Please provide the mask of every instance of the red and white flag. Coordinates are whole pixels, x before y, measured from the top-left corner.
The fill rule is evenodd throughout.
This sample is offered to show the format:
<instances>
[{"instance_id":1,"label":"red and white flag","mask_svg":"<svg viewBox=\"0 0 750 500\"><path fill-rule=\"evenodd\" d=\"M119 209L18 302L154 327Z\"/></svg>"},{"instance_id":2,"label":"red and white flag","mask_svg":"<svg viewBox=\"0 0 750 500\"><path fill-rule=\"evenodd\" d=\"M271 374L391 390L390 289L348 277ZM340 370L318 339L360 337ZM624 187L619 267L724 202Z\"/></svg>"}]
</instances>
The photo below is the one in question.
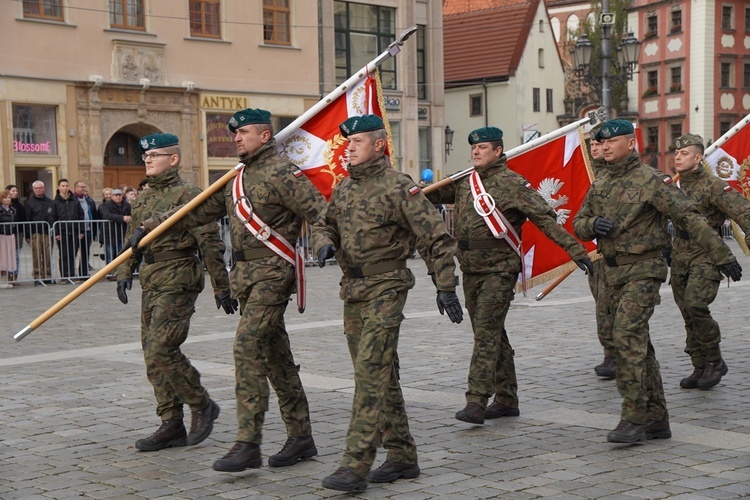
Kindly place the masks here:
<instances>
[{"instance_id":1,"label":"red and white flag","mask_svg":"<svg viewBox=\"0 0 750 500\"><path fill-rule=\"evenodd\" d=\"M591 182L582 152L579 131L573 131L564 136L543 144L508 160L508 167L528 180L531 185L549 204L557 213L557 222L573 235L572 219L581 206ZM554 278L575 266L568 254L551 240L528 220L522 227L522 237L527 286L532 287ZM589 253L597 248L594 242L581 242Z\"/></svg>"},{"instance_id":2,"label":"red and white flag","mask_svg":"<svg viewBox=\"0 0 750 500\"><path fill-rule=\"evenodd\" d=\"M748 170L750 170L750 129L747 125L747 118L737 131L719 147L709 149L705 158L713 174L724 180L747 197L750 195L750 182L748 178Z\"/></svg>"},{"instance_id":3,"label":"red and white flag","mask_svg":"<svg viewBox=\"0 0 750 500\"><path fill-rule=\"evenodd\" d=\"M290 133L286 139L278 144L279 153L300 168L328 201L335 185L348 175L347 167L348 163L346 152L347 141L341 134L338 126L352 115L374 114L380 116L385 122L390 144L390 130L383 108L379 73L377 69L373 74L367 75L298 128ZM386 155L390 154L390 147L386 147Z\"/></svg>"}]
</instances>

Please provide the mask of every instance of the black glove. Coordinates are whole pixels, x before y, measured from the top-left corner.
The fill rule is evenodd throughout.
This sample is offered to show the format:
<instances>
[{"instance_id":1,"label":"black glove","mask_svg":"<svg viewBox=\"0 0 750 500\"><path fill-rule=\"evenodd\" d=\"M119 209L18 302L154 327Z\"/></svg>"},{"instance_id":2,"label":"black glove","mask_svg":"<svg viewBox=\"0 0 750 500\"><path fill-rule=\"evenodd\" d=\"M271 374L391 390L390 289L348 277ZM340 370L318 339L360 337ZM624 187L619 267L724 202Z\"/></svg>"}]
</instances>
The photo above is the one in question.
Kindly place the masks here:
<instances>
[{"instance_id":1,"label":"black glove","mask_svg":"<svg viewBox=\"0 0 750 500\"><path fill-rule=\"evenodd\" d=\"M463 311L458 298L456 292L452 291L438 291L436 300L439 312L442 316L446 311L452 323L461 323L463 316Z\"/></svg>"},{"instance_id":2,"label":"black glove","mask_svg":"<svg viewBox=\"0 0 750 500\"><path fill-rule=\"evenodd\" d=\"M735 282L740 280L742 275L742 268L735 258L732 262L718 266L719 270L726 276L730 278Z\"/></svg>"},{"instance_id":3,"label":"black glove","mask_svg":"<svg viewBox=\"0 0 750 500\"><path fill-rule=\"evenodd\" d=\"M589 275L594 277L594 271L592 262L588 256L583 258L576 261L577 266Z\"/></svg>"},{"instance_id":4,"label":"black glove","mask_svg":"<svg viewBox=\"0 0 750 500\"><path fill-rule=\"evenodd\" d=\"M318 252L318 264L320 268L324 268L326 260L330 259L334 257L336 252L336 247L331 244L326 244L321 247Z\"/></svg>"},{"instance_id":5,"label":"black glove","mask_svg":"<svg viewBox=\"0 0 750 500\"><path fill-rule=\"evenodd\" d=\"M671 267L671 258L672 248L670 247L664 247L661 252L666 261L668 266Z\"/></svg>"},{"instance_id":6,"label":"black glove","mask_svg":"<svg viewBox=\"0 0 750 500\"><path fill-rule=\"evenodd\" d=\"M131 249L135 256L138 250L138 246L140 242L146 234L146 231L141 227L136 228L128 241L128 245Z\"/></svg>"},{"instance_id":7,"label":"black glove","mask_svg":"<svg viewBox=\"0 0 750 500\"><path fill-rule=\"evenodd\" d=\"M132 281L131 277L126 279L120 280L117 283L117 294L120 301L124 304L128 304L128 299L126 290L130 290L132 286Z\"/></svg>"},{"instance_id":8,"label":"black glove","mask_svg":"<svg viewBox=\"0 0 750 500\"><path fill-rule=\"evenodd\" d=\"M613 223L609 219L602 217L597 216L595 220L594 225L594 231L597 236L606 236L613 227Z\"/></svg>"},{"instance_id":9,"label":"black glove","mask_svg":"<svg viewBox=\"0 0 750 500\"><path fill-rule=\"evenodd\" d=\"M232 299L229 290L225 290L227 291L215 295L215 299L217 307L216 309L223 308L226 314L234 314L234 312L238 310L238 299Z\"/></svg>"}]
</instances>

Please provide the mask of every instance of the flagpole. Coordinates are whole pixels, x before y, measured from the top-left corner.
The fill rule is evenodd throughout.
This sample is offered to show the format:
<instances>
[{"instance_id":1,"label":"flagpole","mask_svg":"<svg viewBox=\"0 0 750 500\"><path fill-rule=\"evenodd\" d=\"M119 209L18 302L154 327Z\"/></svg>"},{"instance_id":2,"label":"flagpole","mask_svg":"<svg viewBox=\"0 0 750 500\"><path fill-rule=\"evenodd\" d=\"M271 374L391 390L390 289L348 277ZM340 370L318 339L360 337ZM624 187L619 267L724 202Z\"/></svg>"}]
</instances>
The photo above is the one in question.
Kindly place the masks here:
<instances>
[{"instance_id":1,"label":"flagpole","mask_svg":"<svg viewBox=\"0 0 750 500\"><path fill-rule=\"evenodd\" d=\"M607 119L607 109L601 106L598 110L590 112L587 117L555 130L510 150L505 153L508 160L546 143L556 139L576 130L581 126L587 123L593 126ZM469 175L474 171L474 166L464 170L454 173L438 182L425 187L421 190L426 194Z\"/></svg>"},{"instance_id":2,"label":"flagpole","mask_svg":"<svg viewBox=\"0 0 750 500\"><path fill-rule=\"evenodd\" d=\"M342 95L352 86L360 81L373 71L385 61L399 53L403 44L412 34L418 30L418 26L412 26L401 33L399 37L374 59L286 127L275 135L276 142L283 142L294 131ZM20 331L13 336L16 341L20 341L82 294L132 256L132 251L129 247L111 262L39 316ZM243 164L238 164L158 226L143 237L138 248L143 248L166 231L183 217L224 186L237 175Z\"/></svg>"},{"instance_id":3,"label":"flagpole","mask_svg":"<svg viewBox=\"0 0 750 500\"><path fill-rule=\"evenodd\" d=\"M724 145L730 139L747 125L750 124L750 114L748 114L734 126L722 136L711 144L704 152L704 158L710 155L717 149Z\"/></svg>"}]
</instances>

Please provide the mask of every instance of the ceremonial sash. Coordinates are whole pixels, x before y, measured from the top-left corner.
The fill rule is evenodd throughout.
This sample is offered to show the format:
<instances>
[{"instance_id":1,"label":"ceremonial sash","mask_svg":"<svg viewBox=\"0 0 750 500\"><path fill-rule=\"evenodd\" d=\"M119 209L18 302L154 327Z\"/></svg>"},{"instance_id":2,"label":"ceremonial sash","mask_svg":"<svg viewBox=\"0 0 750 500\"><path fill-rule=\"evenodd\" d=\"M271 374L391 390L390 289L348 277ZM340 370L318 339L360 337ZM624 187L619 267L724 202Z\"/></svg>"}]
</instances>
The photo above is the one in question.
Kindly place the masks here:
<instances>
[{"instance_id":1,"label":"ceremonial sash","mask_svg":"<svg viewBox=\"0 0 750 500\"><path fill-rule=\"evenodd\" d=\"M251 202L244 194L243 179L244 167L242 167L233 181L232 194L236 216L251 233L257 239L295 268L295 274L297 290L297 306L300 313L304 312L306 304L306 283L304 257L300 248L294 247L280 234L266 224L254 211Z\"/></svg>"},{"instance_id":2,"label":"ceremonial sash","mask_svg":"<svg viewBox=\"0 0 750 500\"><path fill-rule=\"evenodd\" d=\"M523 292L526 293L526 277L522 241L509 222L497 208L494 200L491 195L486 192L480 177L479 173L475 170L470 176L469 180L471 191L474 201L474 209L484 220L494 237L498 239L504 239L508 244L519 256L521 260L521 279Z\"/></svg>"}]
</instances>

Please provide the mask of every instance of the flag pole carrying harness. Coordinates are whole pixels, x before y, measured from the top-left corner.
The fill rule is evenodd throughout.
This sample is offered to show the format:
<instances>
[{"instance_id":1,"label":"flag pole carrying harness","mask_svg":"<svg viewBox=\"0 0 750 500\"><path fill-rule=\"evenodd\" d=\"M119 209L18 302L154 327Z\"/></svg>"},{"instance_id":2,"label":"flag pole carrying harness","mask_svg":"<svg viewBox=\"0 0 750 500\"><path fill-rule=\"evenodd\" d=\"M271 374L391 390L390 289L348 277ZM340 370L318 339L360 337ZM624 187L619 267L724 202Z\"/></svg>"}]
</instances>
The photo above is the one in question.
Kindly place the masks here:
<instances>
[{"instance_id":1,"label":"flag pole carrying harness","mask_svg":"<svg viewBox=\"0 0 750 500\"><path fill-rule=\"evenodd\" d=\"M293 246L280 234L266 224L254 211L251 203L244 192L243 181L244 165L233 180L232 195L236 216L257 240L261 241L264 245L295 268L295 272L297 291L297 305L300 313L304 312L306 304L306 283L304 259L301 249Z\"/></svg>"},{"instance_id":2,"label":"flag pole carrying harness","mask_svg":"<svg viewBox=\"0 0 750 500\"><path fill-rule=\"evenodd\" d=\"M474 210L482 217L495 238L500 239L504 239L508 244L519 256L521 260L521 279L523 292L526 293L526 275L522 241L510 223L497 208L494 200L492 196L486 192L478 172L476 170L471 173L469 181L472 195L474 199Z\"/></svg>"}]
</instances>

